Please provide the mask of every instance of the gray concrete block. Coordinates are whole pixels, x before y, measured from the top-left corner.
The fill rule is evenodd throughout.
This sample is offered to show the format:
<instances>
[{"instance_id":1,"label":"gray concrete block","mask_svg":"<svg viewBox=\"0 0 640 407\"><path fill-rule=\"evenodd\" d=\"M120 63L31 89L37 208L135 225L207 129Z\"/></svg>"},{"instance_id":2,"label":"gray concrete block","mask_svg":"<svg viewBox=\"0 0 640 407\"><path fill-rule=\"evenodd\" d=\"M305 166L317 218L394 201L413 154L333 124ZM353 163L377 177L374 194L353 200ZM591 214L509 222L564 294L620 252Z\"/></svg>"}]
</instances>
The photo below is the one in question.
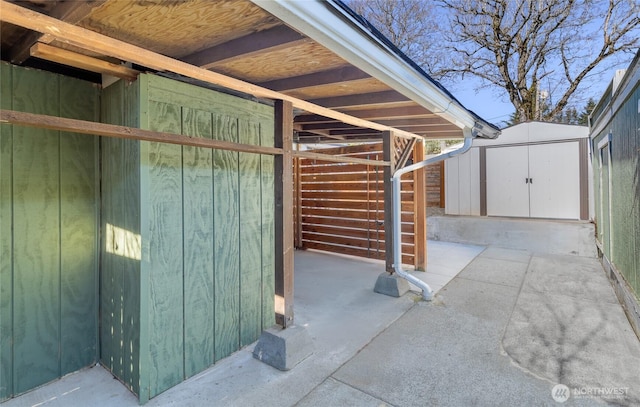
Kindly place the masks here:
<instances>
[{"instance_id":1,"label":"gray concrete block","mask_svg":"<svg viewBox=\"0 0 640 407\"><path fill-rule=\"evenodd\" d=\"M374 292L394 297L400 297L409 291L410 287L408 282L404 279L400 277L396 274L390 275L386 272L382 272L378 277L374 288Z\"/></svg>"},{"instance_id":2,"label":"gray concrete block","mask_svg":"<svg viewBox=\"0 0 640 407\"><path fill-rule=\"evenodd\" d=\"M313 344L309 335L306 329L302 327L293 325L285 329L275 326L262 332L261 336L253 351L253 356L257 359L271 366L283 371L290 370L313 353Z\"/></svg>"}]
</instances>

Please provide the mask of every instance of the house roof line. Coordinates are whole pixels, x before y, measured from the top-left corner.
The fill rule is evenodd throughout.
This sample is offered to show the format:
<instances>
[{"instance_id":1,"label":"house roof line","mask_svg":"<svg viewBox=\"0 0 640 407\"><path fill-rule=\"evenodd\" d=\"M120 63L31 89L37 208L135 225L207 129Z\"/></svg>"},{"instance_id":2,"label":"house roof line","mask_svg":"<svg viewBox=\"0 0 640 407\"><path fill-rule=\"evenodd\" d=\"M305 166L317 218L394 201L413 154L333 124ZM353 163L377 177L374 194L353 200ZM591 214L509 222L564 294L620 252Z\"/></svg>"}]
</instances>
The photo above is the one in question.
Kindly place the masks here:
<instances>
[{"instance_id":1,"label":"house roof line","mask_svg":"<svg viewBox=\"0 0 640 407\"><path fill-rule=\"evenodd\" d=\"M354 12L339 0L312 0L301 2L294 2L283 0L250 0L295 29L306 34L314 40L337 54L350 63L384 82L417 103L446 119L461 129L466 128L472 129L478 136L486 138L496 138L500 132L498 127L482 119L478 115L467 109L447 90L388 40L365 19Z\"/></svg>"},{"instance_id":2,"label":"house roof line","mask_svg":"<svg viewBox=\"0 0 640 407\"><path fill-rule=\"evenodd\" d=\"M311 103L291 96L192 65L170 57L82 28L8 2L4 0L0 0L1 11L0 20L51 36L63 42L104 55L111 56L149 68L163 71L167 71L248 94L259 98L287 100L296 108L356 126L382 131L392 131L397 137L410 138L422 138L417 134L356 117Z\"/></svg>"}]
</instances>

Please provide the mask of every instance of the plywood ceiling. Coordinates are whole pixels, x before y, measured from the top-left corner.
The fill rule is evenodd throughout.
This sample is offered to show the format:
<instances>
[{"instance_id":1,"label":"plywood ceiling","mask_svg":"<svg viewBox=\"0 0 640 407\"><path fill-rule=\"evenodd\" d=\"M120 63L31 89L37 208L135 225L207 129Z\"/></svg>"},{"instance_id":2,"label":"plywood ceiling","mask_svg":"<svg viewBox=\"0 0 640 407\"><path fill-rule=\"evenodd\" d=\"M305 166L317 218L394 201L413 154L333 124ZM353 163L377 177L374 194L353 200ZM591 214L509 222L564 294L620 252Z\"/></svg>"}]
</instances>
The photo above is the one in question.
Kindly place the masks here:
<instances>
[{"instance_id":1,"label":"plywood ceiling","mask_svg":"<svg viewBox=\"0 0 640 407\"><path fill-rule=\"evenodd\" d=\"M16 3L70 23L176 59L339 111L382 123L386 121L401 129L415 129L414 133L429 138L462 137L460 129L444 120L431 127L414 125L414 121L435 117L433 113L394 91L390 86L358 69L302 33L296 32L248 0L118 0L58 1L26 0ZM63 48L114 63L123 62L44 38L37 33L4 23L0 27L2 39L2 59L16 63L34 64L34 57L29 58L29 50L36 41L44 41L55 47ZM301 117L296 119L297 137L300 142L336 141L330 132L338 132L341 140L374 140L380 137L379 132L350 127L338 128L339 122L317 118L314 129L305 128L306 112L297 112Z\"/></svg>"}]
</instances>

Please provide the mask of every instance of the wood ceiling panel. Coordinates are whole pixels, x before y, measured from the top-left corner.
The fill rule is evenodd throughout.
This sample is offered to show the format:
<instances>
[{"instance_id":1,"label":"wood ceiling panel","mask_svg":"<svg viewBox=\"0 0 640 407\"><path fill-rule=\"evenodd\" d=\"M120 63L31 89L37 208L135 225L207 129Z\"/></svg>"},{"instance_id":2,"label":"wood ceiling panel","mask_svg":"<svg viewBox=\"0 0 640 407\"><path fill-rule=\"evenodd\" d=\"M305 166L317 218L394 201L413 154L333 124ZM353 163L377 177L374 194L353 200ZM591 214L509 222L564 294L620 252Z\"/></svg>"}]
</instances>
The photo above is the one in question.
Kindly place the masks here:
<instances>
[{"instance_id":1,"label":"wood ceiling panel","mask_svg":"<svg viewBox=\"0 0 640 407\"><path fill-rule=\"evenodd\" d=\"M240 57L218 64L214 64L210 69L217 72L252 82L265 82L273 80L317 72L346 65L344 61L332 52L318 44L309 40L308 42L298 43L294 46L280 49L264 54L255 55L244 58Z\"/></svg>"},{"instance_id":2,"label":"wood ceiling panel","mask_svg":"<svg viewBox=\"0 0 640 407\"><path fill-rule=\"evenodd\" d=\"M331 97L336 96L344 96L348 95L387 91L390 90L389 86L374 78L368 78L357 80L330 84L297 89L283 92L283 93L305 100Z\"/></svg>"},{"instance_id":3,"label":"wood ceiling panel","mask_svg":"<svg viewBox=\"0 0 640 407\"><path fill-rule=\"evenodd\" d=\"M109 0L78 25L83 27L144 48L169 56L178 58L211 46L278 25L279 21L247 0L196 0L188 1L162 0Z\"/></svg>"}]
</instances>

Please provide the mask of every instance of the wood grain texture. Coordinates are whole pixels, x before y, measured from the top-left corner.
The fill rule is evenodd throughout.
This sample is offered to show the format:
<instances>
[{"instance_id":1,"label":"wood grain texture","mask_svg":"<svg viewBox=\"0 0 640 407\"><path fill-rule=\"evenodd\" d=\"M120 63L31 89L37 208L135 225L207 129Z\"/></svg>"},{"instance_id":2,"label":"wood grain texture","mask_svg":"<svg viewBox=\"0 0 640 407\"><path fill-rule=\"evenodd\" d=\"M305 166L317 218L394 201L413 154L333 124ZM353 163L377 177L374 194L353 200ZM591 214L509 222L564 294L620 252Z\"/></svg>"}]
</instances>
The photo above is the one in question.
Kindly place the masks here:
<instances>
[{"instance_id":1,"label":"wood grain texture","mask_svg":"<svg viewBox=\"0 0 640 407\"><path fill-rule=\"evenodd\" d=\"M261 307L262 295L262 259L260 255L262 246L262 217L260 155L247 153L239 153L239 181L240 185L239 194L240 206L239 210L240 230L240 346L245 346L257 340L262 329L262 311ZM260 123L244 116L239 122L239 138L241 143L260 144Z\"/></svg>"},{"instance_id":2,"label":"wood grain texture","mask_svg":"<svg viewBox=\"0 0 640 407\"><path fill-rule=\"evenodd\" d=\"M322 153L357 158L359 162L346 164L335 164L316 159L302 159L300 171L301 184L302 230L302 246L308 248L319 248L340 253L376 258L385 250L386 239L385 227L389 226L385 218L385 179L390 177L380 165L365 165L370 159L381 160L383 156L383 143L375 143L316 150ZM403 245L403 253L410 254L412 259L417 257L410 250L414 250L415 214L414 190L416 186L412 174L407 174L401 184L402 212L402 241L412 246ZM391 143L386 157L392 157ZM392 172L386 167L387 173Z\"/></svg>"},{"instance_id":3,"label":"wood grain texture","mask_svg":"<svg viewBox=\"0 0 640 407\"><path fill-rule=\"evenodd\" d=\"M141 208L140 143L134 140L122 140L122 162L116 164L121 166L123 175L124 195L118 197L119 215L122 229L129 233L128 239L124 241L124 251L129 255L134 254L134 258L123 256L122 260L124 285L123 290L123 322L122 326L123 348L123 364L124 370L122 379L134 393L141 394L140 383L140 360L141 346L140 342L141 316L141 294L143 289L141 285ZM139 84L123 85L126 95L125 102L121 108L124 114L124 122L127 126L140 127L140 111L139 100L140 88Z\"/></svg>"},{"instance_id":4,"label":"wood grain texture","mask_svg":"<svg viewBox=\"0 0 640 407\"><path fill-rule=\"evenodd\" d=\"M184 248L184 285L185 289L184 306L184 353L185 377L189 377L203 370L214 363L214 262L213 249L214 245L213 234L213 174L212 169L213 151L209 149L185 146L183 150L183 162ZM213 130L212 113L183 107L183 134L194 137L212 138Z\"/></svg>"},{"instance_id":5,"label":"wood grain texture","mask_svg":"<svg viewBox=\"0 0 640 407\"><path fill-rule=\"evenodd\" d=\"M142 185L142 193L149 195L149 207L142 210L150 210L148 235L150 251L150 300L149 307L152 311L149 316L150 370L150 397L156 395L183 380L184 376L183 347L183 254L182 239L183 235L182 208L182 147L152 142L149 145L149 185ZM181 108L174 104L151 101L149 105L149 122L151 130L181 133Z\"/></svg>"},{"instance_id":6,"label":"wood grain texture","mask_svg":"<svg viewBox=\"0 0 640 407\"><path fill-rule=\"evenodd\" d=\"M124 241L117 241L117 236L113 231L113 227L124 228L124 222L122 218L124 211L124 197L128 192L125 184L126 176L124 170L124 140L106 138L101 140L102 144L102 205L101 209L102 247L100 282L100 334L101 342L100 357L101 363L117 377L124 378L124 328L122 323L124 316L124 284L123 277L125 262L124 257L120 255ZM102 120L108 123L122 123L126 121L125 89L124 82L121 81L104 90L102 95L101 116Z\"/></svg>"},{"instance_id":7,"label":"wood grain texture","mask_svg":"<svg viewBox=\"0 0 640 407\"><path fill-rule=\"evenodd\" d=\"M275 324L275 310L274 305L275 285L275 229L274 216L275 212L274 189L274 156L261 155L260 159L261 171L262 238L262 245L261 249L262 257L262 329L266 329ZM274 130L273 121L265 120L261 122L260 144L264 146L274 146Z\"/></svg>"},{"instance_id":8,"label":"wood grain texture","mask_svg":"<svg viewBox=\"0 0 640 407\"><path fill-rule=\"evenodd\" d=\"M13 223L12 214L12 163L13 139L12 134L13 130L12 126L1 125L0 130L0 401L10 397L13 392L13 361L12 357L13 351L12 341L13 335L12 323L13 307L13 272L12 227ZM11 108L12 102L12 67L5 63L0 63L0 108Z\"/></svg>"},{"instance_id":9,"label":"wood grain texture","mask_svg":"<svg viewBox=\"0 0 640 407\"><path fill-rule=\"evenodd\" d=\"M89 135L69 134L60 136L60 226L61 264L61 319L60 326L61 334L60 355L61 363L60 374L64 375L96 362L97 352L98 309L97 304L98 252L98 189L99 181L97 169L98 139ZM99 119L98 89L92 84L60 76L60 116L95 120Z\"/></svg>"},{"instance_id":10,"label":"wood grain texture","mask_svg":"<svg viewBox=\"0 0 640 407\"><path fill-rule=\"evenodd\" d=\"M215 355L216 361L227 356L238 349L240 341L240 302L239 247L240 243L239 226L239 160L238 153L226 151L214 150L214 191L215 245L214 251L215 261L215 308L216 312L215 325ZM214 138L236 142L238 138L238 118L228 115L216 114L215 119L215 130Z\"/></svg>"},{"instance_id":11,"label":"wood grain texture","mask_svg":"<svg viewBox=\"0 0 640 407\"><path fill-rule=\"evenodd\" d=\"M60 371L59 357L60 333L60 270L59 211L59 140L56 132L15 127L14 131L13 160L14 262L14 393L20 393L59 377ZM15 69L13 79L14 108L38 113L58 115L57 104L59 89L57 76L53 79L34 70L21 70Z\"/></svg>"}]
</instances>

